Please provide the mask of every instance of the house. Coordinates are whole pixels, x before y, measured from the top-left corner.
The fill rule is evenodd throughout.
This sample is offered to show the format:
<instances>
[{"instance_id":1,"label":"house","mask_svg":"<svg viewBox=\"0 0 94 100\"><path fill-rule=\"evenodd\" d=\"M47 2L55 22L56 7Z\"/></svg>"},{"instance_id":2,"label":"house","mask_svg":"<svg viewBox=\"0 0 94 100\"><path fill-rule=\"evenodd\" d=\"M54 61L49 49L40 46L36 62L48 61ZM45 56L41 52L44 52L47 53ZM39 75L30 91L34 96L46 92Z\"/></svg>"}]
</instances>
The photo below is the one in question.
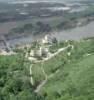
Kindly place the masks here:
<instances>
[{"instance_id":1,"label":"house","mask_svg":"<svg viewBox=\"0 0 94 100\"><path fill-rule=\"evenodd\" d=\"M49 52L49 48L44 47L40 47L40 48L39 52L42 57L47 57Z\"/></svg>"},{"instance_id":2,"label":"house","mask_svg":"<svg viewBox=\"0 0 94 100\"><path fill-rule=\"evenodd\" d=\"M42 43L44 44L48 44L48 43L52 44L54 40L55 38L56 40L56 38L49 34L48 35L44 35L46 36L42 39Z\"/></svg>"},{"instance_id":3,"label":"house","mask_svg":"<svg viewBox=\"0 0 94 100\"><path fill-rule=\"evenodd\" d=\"M46 58L49 52L49 49L47 48L41 47L37 50L31 50L30 55L30 56L35 57L44 57L45 56Z\"/></svg>"}]
</instances>

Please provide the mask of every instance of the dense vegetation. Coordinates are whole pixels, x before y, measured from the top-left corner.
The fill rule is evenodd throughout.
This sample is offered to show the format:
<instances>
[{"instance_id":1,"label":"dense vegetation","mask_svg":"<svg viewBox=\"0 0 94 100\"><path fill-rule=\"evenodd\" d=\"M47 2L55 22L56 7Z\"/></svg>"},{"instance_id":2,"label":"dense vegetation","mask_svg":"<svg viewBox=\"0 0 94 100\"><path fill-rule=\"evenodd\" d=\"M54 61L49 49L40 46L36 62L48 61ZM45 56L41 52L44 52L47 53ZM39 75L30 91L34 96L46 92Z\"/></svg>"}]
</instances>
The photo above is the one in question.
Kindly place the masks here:
<instances>
[{"instance_id":1,"label":"dense vegetation","mask_svg":"<svg viewBox=\"0 0 94 100\"><path fill-rule=\"evenodd\" d=\"M41 97L40 99L32 92L33 90L33 88L29 81L29 69L28 71L30 63L24 59L23 55L16 55L14 56L0 56L0 100L32 100L30 99L35 100L41 100Z\"/></svg>"}]
</instances>

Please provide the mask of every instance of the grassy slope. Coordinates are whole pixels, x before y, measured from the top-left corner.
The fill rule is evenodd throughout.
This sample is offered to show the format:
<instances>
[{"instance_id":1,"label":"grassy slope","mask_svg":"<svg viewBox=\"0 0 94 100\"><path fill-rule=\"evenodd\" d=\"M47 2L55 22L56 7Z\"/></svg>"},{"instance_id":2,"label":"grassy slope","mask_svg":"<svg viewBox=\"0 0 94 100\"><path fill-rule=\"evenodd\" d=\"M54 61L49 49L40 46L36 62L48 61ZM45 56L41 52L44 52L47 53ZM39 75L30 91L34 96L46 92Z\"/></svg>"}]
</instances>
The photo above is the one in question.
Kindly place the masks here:
<instances>
[{"instance_id":1,"label":"grassy slope","mask_svg":"<svg viewBox=\"0 0 94 100\"><path fill-rule=\"evenodd\" d=\"M43 100L94 100L94 95L93 97L94 91L94 72L94 48L93 43L94 45L94 39L92 38L90 39L83 40L79 42L72 42L72 43L74 46L74 50L71 51L72 54L69 58L67 55L68 51L62 52L53 58L49 60L44 63L43 67L45 71L48 76L52 74L54 74L55 75L51 78L50 78L44 86L45 87L42 87L39 93L39 95L43 96L46 98ZM33 68L33 73L34 79L41 82L43 79L44 81L44 76L39 69L41 68L41 64L35 64ZM55 74L54 73L58 70L59 70L59 72ZM92 55L87 56L85 55L90 54ZM69 60L72 62L68 63L68 61ZM35 75L36 70L37 68L37 72ZM41 80L40 78L41 76ZM65 62L67 63L64 63Z\"/></svg>"},{"instance_id":2,"label":"grassy slope","mask_svg":"<svg viewBox=\"0 0 94 100\"><path fill-rule=\"evenodd\" d=\"M47 97L46 100L50 100L52 98L49 96L53 96L54 98L54 100L94 100L94 95L93 97L94 89L94 63L93 58L94 60L94 55L93 55L86 57L82 60L79 61L75 63L70 64L61 69L58 74L48 81L46 85L43 88L40 93L44 93L42 95L45 93L47 93ZM56 99L57 98L59 99Z\"/></svg>"}]
</instances>

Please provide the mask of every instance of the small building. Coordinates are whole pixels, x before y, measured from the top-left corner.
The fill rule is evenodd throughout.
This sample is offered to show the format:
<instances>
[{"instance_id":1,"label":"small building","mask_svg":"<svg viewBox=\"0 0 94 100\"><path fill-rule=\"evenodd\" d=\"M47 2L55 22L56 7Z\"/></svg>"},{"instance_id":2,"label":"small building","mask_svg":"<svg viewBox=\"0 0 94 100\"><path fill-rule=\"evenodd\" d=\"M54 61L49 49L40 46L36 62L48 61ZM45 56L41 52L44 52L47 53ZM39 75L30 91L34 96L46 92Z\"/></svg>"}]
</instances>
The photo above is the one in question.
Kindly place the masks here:
<instances>
[{"instance_id":1,"label":"small building","mask_svg":"<svg viewBox=\"0 0 94 100\"><path fill-rule=\"evenodd\" d=\"M44 35L46 36L42 39L42 43L44 44L48 44L49 42L51 45L56 38L49 34L48 35Z\"/></svg>"},{"instance_id":2,"label":"small building","mask_svg":"<svg viewBox=\"0 0 94 100\"><path fill-rule=\"evenodd\" d=\"M35 57L47 57L48 53L49 53L49 49L47 48L41 47L37 50L31 50L30 55L30 56Z\"/></svg>"},{"instance_id":3,"label":"small building","mask_svg":"<svg viewBox=\"0 0 94 100\"><path fill-rule=\"evenodd\" d=\"M43 48L41 47L39 51L40 55L43 57L47 57L49 52L49 48Z\"/></svg>"},{"instance_id":4,"label":"small building","mask_svg":"<svg viewBox=\"0 0 94 100\"><path fill-rule=\"evenodd\" d=\"M43 45L44 44L48 44L47 43L51 42L50 36L48 35L46 35L42 40Z\"/></svg>"}]
</instances>

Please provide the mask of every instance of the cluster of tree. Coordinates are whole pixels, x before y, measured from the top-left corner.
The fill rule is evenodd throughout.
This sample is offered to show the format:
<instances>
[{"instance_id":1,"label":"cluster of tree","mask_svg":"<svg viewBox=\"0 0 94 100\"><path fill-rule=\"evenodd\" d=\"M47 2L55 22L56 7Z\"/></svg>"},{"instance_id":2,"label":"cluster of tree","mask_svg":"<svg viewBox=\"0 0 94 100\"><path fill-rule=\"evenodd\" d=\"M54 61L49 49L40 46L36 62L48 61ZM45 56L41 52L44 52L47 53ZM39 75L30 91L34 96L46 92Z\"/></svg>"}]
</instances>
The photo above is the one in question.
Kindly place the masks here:
<instances>
[{"instance_id":1,"label":"cluster of tree","mask_svg":"<svg viewBox=\"0 0 94 100\"><path fill-rule=\"evenodd\" d=\"M42 100L42 98L38 96L34 93L33 92L33 87L30 83L29 81L29 77L28 70L27 70L29 65L29 61L28 63L24 58L23 55L17 55L15 56L0 56L0 100Z\"/></svg>"},{"instance_id":2,"label":"cluster of tree","mask_svg":"<svg viewBox=\"0 0 94 100\"><path fill-rule=\"evenodd\" d=\"M30 24L25 24L25 25L19 28L15 28L10 31L12 33L25 33L23 34L27 33L30 33L34 35L41 34L41 33L50 32L52 29L50 25L49 24L45 24L39 21L39 22L34 23L36 24L28 23Z\"/></svg>"}]
</instances>

